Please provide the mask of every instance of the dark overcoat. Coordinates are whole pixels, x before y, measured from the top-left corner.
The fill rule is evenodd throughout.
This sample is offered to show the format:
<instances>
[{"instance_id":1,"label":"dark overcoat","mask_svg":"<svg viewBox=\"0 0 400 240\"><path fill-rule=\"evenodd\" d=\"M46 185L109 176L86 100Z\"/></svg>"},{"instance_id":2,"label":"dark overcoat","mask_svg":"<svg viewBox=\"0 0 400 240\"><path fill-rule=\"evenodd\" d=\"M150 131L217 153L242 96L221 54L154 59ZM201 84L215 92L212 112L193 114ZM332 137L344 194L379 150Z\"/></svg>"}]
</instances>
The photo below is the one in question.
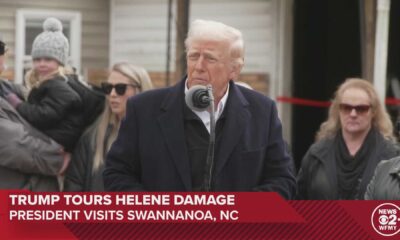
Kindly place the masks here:
<instances>
[{"instance_id":1,"label":"dark overcoat","mask_svg":"<svg viewBox=\"0 0 400 240\"><path fill-rule=\"evenodd\" d=\"M118 136L108 154L104 173L105 189L113 191L192 191L191 170L185 138L183 109L184 105L184 80L183 80L173 87L149 91L135 96L128 100L126 117L122 122ZM269 98L255 91L236 86L231 80L229 91L229 96L224 111L226 119L221 134L221 145L215 149L215 165L212 186L212 191L274 191L286 198L291 198L295 191L296 183L293 171L293 162L286 149L282 135L282 127L277 112L275 103Z\"/></svg>"}]
</instances>

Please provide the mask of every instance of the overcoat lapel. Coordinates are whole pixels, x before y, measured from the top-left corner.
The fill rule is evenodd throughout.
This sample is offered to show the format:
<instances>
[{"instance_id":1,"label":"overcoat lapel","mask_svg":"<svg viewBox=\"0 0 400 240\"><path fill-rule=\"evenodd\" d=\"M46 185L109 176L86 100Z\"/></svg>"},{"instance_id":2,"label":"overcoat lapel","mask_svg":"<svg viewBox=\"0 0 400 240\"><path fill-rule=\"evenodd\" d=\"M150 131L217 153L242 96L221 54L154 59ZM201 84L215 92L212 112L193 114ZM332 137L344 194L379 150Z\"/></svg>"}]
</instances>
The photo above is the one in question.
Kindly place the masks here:
<instances>
[{"instance_id":1,"label":"overcoat lapel","mask_svg":"<svg viewBox=\"0 0 400 240\"><path fill-rule=\"evenodd\" d=\"M161 107L161 112L158 118L158 122L161 128L163 135L162 137L164 138L170 155L174 162L186 189L186 190L190 191L192 189L191 182L191 173L188 156L184 134L183 104L184 96L184 89L183 89L185 81L184 80L172 88L170 92L165 99Z\"/></svg>"},{"instance_id":2,"label":"overcoat lapel","mask_svg":"<svg viewBox=\"0 0 400 240\"><path fill-rule=\"evenodd\" d=\"M248 110L248 103L247 101L240 91L238 87L231 82L229 95L225 111L226 111L226 118L224 126L221 134L221 141L219 149L217 149L215 158L216 164L216 169L215 176L217 176L227 162L234 149L238 144L240 140L246 125L249 124L250 117L250 113Z\"/></svg>"}]
</instances>

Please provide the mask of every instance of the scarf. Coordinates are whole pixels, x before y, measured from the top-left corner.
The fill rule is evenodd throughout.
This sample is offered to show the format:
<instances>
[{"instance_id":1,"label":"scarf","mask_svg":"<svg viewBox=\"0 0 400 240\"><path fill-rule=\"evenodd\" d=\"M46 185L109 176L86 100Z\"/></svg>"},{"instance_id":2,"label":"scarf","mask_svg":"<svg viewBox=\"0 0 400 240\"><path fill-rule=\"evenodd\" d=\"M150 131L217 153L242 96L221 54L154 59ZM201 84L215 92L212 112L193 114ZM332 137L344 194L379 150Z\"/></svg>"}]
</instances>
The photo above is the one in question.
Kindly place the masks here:
<instances>
[{"instance_id":1,"label":"scarf","mask_svg":"<svg viewBox=\"0 0 400 240\"><path fill-rule=\"evenodd\" d=\"M376 141L375 134L376 130L373 128L371 128L360 148L354 156L351 156L348 149L343 137L341 131L336 135L335 144L336 149L335 154L337 174L339 199L356 199L359 189L362 176L368 162L368 158L374 146Z\"/></svg>"}]
</instances>

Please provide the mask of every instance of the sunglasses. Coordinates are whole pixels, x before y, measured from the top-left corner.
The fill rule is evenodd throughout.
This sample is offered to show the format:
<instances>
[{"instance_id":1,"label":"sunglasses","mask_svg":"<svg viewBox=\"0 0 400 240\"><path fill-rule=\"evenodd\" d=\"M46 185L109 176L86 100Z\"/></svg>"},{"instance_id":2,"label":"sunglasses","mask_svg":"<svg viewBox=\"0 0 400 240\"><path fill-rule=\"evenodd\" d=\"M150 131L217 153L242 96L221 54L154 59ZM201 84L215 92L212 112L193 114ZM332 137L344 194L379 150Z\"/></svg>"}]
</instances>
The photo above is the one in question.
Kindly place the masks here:
<instances>
[{"instance_id":1,"label":"sunglasses","mask_svg":"<svg viewBox=\"0 0 400 240\"><path fill-rule=\"evenodd\" d=\"M116 93L121 96L125 94L126 91L128 86L134 87L135 88L139 88L140 90L140 86L139 86L132 84L119 83L114 85L109 83L102 83L101 86L104 93L108 95L111 94L113 88L114 88Z\"/></svg>"},{"instance_id":2,"label":"sunglasses","mask_svg":"<svg viewBox=\"0 0 400 240\"><path fill-rule=\"evenodd\" d=\"M352 106L354 105L346 104L343 103L339 105L341 111L346 114L350 114L353 110L353 109L355 110L357 114L364 114L368 112L371 107L370 105L358 105Z\"/></svg>"}]
</instances>

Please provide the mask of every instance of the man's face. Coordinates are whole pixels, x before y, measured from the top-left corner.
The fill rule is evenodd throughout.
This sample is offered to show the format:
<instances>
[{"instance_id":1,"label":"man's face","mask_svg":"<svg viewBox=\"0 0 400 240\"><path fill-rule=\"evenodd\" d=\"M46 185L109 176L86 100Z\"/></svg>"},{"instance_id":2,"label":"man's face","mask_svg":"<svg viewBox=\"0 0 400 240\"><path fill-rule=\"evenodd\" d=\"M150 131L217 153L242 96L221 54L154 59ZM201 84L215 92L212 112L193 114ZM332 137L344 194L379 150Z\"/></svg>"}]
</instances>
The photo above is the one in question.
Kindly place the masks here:
<instances>
[{"instance_id":1,"label":"man's face","mask_svg":"<svg viewBox=\"0 0 400 240\"><path fill-rule=\"evenodd\" d=\"M211 84L213 87L213 91L216 98L221 98L224 94L227 88L229 81L235 77L235 72L230 59L228 42L198 40L193 41L191 46L188 50L187 56L188 76L188 89L195 85L204 85Z\"/></svg>"},{"instance_id":2,"label":"man's face","mask_svg":"<svg viewBox=\"0 0 400 240\"><path fill-rule=\"evenodd\" d=\"M5 55L0 55L0 73L2 73L5 69L4 70L5 66L5 61L6 63Z\"/></svg>"},{"instance_id":3,"label":"man's face","mask_svg":"<svg viewBox=\"0 0 400 240\"><path fill-rule=\"evenodd\" d=\"M7 50L5 45L1 40L0 42L0 74L5 70L6 62L6 52Z\"/></svg>"}]
</instances>

